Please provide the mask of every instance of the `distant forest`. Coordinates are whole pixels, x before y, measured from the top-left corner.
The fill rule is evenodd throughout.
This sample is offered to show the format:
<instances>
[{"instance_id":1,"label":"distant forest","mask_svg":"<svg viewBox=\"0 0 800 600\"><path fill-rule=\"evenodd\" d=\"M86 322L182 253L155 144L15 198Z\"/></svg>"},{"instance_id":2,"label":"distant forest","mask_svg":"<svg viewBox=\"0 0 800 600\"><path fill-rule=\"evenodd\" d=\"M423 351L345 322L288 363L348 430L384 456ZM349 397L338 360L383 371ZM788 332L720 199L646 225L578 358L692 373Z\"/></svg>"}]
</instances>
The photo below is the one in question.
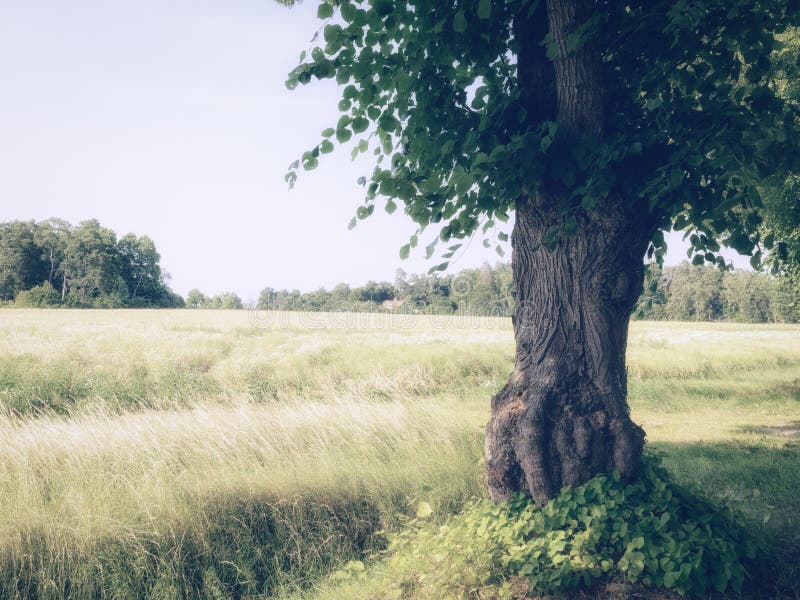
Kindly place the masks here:
<instances>
[{"instance_id":1,"label":"distant forest","mask_svg":"<svg viewBox=\"0 0 800 600\"><path fill-rule=\"evenodd\" d=\"M149 237L127 234L118 239L112 230L102 227L97 220L84 221L75 226L58 218L40 222L20 221L0 223L0 304L28 307L54 306L108 308L137 307L171 307L244 309L241 298L230 291L210 297L193 288L185 300L170 289L154 243ZM257 309L300 311L352 311L511 316L514 305L511 265L502 263L447 275L409 275L399 268L393 282L370 282L358 288L343 284L306 293L265 288L257 301ZM800 287L791 280L756 272L722 270L709 266L684 264L663 268L650 264L645 289L632 315L636 319L698 321L779 322L800 322Z\"/></svg>"},{"instance_id":2,"label":"distant forest","mask_svg":"<svg viewBox=\"0 0 800 600\"><path fill-rule=\"evenodd\" d=\"M159 265L160 257L152 240L146 236L139 237L130 233L118 239L112 230L102 227L97 220L84 221L75 226L58 218L40 222L30 221L17 221L0 223L0 302L13 302L17 306L41 307L52 306L105 308L140 307L184 307L184 300L166 285L167 277Z\"/></svg>"},{"instance_id":3,"label":"distant forest","mask_svg":"<svg viewBox=\"0 0 800 600\"><path fill-rule=\"evenodd\" d=\"M308 293L267 288L261 292L256 308L272 310L323 311L385 311L418 313L511 316L514 304L511 265L502 263L492 267L486 263L482 268L465 270L455 275L408 275L399 269L394 282L368 282L365 286L352 288L345 284L339 284L331 290L321 289ZM800 322L800 290L788 280L756 272L723 270L710 266L696 266L685 262L677 266L661 268L656 265L650 265L644 291L633 313L634 319L655 320L765 322ZM191 300L187 300L187 306L195 306Z\"/></svg>"}]
</instances>

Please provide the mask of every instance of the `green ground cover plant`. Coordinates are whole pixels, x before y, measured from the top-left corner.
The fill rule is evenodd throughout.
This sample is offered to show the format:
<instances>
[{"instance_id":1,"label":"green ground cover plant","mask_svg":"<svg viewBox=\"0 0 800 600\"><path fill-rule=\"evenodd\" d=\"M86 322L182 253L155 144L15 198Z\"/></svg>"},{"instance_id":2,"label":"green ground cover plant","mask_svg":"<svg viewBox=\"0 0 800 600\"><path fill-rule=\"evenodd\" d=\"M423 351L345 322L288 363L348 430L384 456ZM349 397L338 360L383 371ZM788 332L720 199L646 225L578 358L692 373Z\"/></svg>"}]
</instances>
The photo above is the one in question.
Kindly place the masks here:
<instances>
[{"instance_id":1,"label":"green ground cover plant","mask_svg":"<svg viewBox=\"0 0 800 600\"><path fill-rule=\"evenodd\" d=\"M567 488L541 508L522 495L498 506L486 500L471 502L463 511L437 528L419 524L430 512L424 504L413 527L397 535L390 546L392 569L381 585L404 596L480 597L489 587L503 597L511 597L519 578L524 578L531 593L558 594L582 587L591 588L600 581L613 579L673 590L682 595L705 596L712 590L741 592L747 567L756 557L757 541L729 514L700 499L696 493L675 484L656 456L647 456L636 482L622 483L618 473L598 476L577 488Z\"/></svg>"}]
</instances>

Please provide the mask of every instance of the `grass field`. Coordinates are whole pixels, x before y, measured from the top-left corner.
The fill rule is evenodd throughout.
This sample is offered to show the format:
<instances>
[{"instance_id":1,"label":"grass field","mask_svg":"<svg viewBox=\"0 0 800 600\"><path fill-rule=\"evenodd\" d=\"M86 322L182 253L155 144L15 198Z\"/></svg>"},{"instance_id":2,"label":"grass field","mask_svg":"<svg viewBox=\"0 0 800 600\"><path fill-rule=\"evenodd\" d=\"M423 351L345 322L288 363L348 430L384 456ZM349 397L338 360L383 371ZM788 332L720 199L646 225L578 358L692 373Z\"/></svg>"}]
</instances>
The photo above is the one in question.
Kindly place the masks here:
<instances>
[{"instance_id":1,"label":"grass field","mask_svg":"<svg viewBox=\"0 0 800 600\"><path fill-rule=\"evenodd\" d=\"M365 558L386 545L386 531L396 530L421 501L429 502L440 520L485 490L481 471L482 439L489 398L504 382L512 366L513 340L510 322L502 319L207 311L127 311L7 310L0 312L0 598L238 598L260 596L376 597L367 585L339 587L324 576L348 560ZM629 350L630 402L634 417L677 480L699 487L716 503L738 510L753 531L765 533L772 544L768 563L758 582L764 597L800 597L800 331L799 326L633 322Z\"/></svg>"}]
</instances>

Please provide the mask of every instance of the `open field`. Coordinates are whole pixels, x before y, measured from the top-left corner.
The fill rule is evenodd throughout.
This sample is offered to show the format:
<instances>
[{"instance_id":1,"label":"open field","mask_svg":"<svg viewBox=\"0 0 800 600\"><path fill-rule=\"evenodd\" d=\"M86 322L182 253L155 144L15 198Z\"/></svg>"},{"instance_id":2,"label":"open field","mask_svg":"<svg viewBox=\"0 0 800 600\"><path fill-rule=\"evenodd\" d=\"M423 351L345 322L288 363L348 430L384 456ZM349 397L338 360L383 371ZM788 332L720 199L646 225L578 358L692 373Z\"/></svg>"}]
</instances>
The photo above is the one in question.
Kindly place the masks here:
<instances>
[{"instance_id":1,"label":"open field","mask_svg":"<svg viewBox=\"0 0 800 600\"><path fill-rule=\"evenodd\" d=\"M385 546L385 534L426 500L441 519L472 497L484 494L481 474L482 432L491 395L504 383L512 365L513 343L510 321L488 318L196 311L127 311L7 310L0 312L0 598L251 597L290 594L300 588L312 598L319 578L345 561L363 557ZM733 508L771 540L773 556L760 582L765 597L798 597L800 587L800 326L633 322L629 349L630 401L634 417L677 480L704 490L714 502ZM375 597L366 589L336 590L322 580L321 597Z\"/></svg>"}]
</instances>

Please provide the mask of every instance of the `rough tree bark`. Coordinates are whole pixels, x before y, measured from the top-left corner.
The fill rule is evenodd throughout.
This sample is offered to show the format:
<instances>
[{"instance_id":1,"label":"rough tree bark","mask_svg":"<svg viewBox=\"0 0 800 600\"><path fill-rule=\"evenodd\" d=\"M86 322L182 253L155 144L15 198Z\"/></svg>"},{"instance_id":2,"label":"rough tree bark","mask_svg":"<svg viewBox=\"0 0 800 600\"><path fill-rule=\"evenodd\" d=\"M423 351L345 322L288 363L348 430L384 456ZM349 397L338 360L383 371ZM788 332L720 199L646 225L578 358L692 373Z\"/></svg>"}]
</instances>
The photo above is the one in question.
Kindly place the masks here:
<instances>
[{"instance_id":1,"label":"rough tree bark","mask_svg":"<svg viewBox=\"0 0 800 600\"><path fill-rule=\"evenodd\" d=\"M533 191L524 190L517 203L512 243L516 301L514 324L516 347L515 368L508 382L494 398L486 438L486 470L491 499L500 501L522 491L542 505L566 485L577 485L598 474L616 469L624 476L631 476L639 465L645 434L629 417L625 355L629 317L643 286L643 258L652 230L617 198L603 198L592 211L577 213L578 232L563 237L553 251L542 245L550 228L563 226L562 212L570 192L555 184L545 184ZM560 135L575 139L600 139L606 132L606 91L600 54L590 41L576 51L567 52L566 37L590 16L595 3L584 0L547 0L545 20L542 6L532 16L518 18L514 25L519 44L518 73L521 96L533 119L557 121ZM541 42L548 30L559 50L551 62Z\"/></svg>"}]
</instances>

